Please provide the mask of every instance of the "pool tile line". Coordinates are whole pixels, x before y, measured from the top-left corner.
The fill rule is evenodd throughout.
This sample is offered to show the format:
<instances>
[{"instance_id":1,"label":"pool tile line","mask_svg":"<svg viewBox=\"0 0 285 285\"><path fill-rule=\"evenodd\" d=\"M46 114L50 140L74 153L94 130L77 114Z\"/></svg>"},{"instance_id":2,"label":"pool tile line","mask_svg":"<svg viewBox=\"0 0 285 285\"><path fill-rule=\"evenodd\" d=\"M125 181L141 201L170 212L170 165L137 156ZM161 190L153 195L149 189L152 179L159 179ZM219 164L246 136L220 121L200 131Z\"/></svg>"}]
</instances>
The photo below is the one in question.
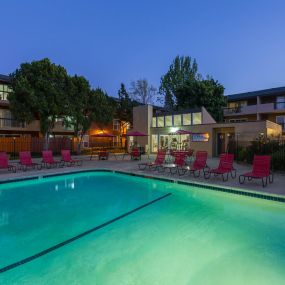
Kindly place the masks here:
<instances>
[{"instance_id":1,"label":"pool tile line","mask_svg":"<svg viewBox=\"0 0 285 285\"><path fill-rule=\"evenodd\" d=\"M58 249L90 234L115 222L124 218L157 202L165 198L169 197L172 193L168 193L155 199L123 214L104 223L88 230L69 239L57 244L42 251L38 253L23 259L19 261L6 266L2 268L0 268L0 274L11 270L15 268L25 264L41 257L49 253Z\"/></svg>"},{"instance_id":2,"label":"pool tile line","mask_svg":"<svg viewBox=\"0 0 285 285\"><path fill-rule=\"evenodd\" d=\"M241 190L230 188L215 186L210 184L206 184L187 181L178 180L170 178L157 177L149 175L135 173L131 173L120 171L114 171L121 174L136 176L146 178L163 181L174 183L201 188L230 193L234 194L239 195L247 196L257 198L274 201L285 203L285 197L275 196L254 192L250 192L245 190Z\"/></svg>"},{"instance_id":3,"label":"pool tile line","mask_svg":"<svg viewBox=\"0 0 285 285\"><path fill-rule=\"evenodd\" d=\"M29 180L52 177L65 175L72 174L90 172L106 172L117 173L125 175L134 176L145 178L162 181L197 187L204 189L206 188L212 190L230 193L233 194L252 197L257 198L285 203L285 197L274 195L266 194L262 194L257 192L242 190L236 188L228 187L221 187L214 185L194 182L179 180L171 178L167 178L138 173L132 172L122 171L118 170L106 169L103 168L99 169L89 168L91 169L76 170L59 173L43 174L45 175L26 177L21 177L9 180L4 181L0 181L0 184Z\"/></svg>"}]
</instances>

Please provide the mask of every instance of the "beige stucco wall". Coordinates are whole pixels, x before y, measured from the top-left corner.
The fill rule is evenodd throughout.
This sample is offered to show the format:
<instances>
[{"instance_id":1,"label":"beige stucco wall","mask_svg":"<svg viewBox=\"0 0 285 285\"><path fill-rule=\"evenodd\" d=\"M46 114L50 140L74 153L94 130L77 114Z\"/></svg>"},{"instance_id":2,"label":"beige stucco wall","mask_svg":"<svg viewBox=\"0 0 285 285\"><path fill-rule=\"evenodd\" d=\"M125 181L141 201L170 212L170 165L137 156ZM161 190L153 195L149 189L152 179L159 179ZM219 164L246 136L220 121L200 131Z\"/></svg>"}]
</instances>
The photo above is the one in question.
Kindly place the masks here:
<instances>
[{"instance_id":1,"label":"beige stucco wall","mask_svg":"<svg viewBox=\"0 0 285 285\"><path fill-rule=\"evenodd\" d=\"M151 123L153 111L153 106L149 105L142 105L133 108L133 129L129 131L136 131L141 132L145 134L150 134ZM143 146L150 145L150 136L145 136L147 137L139 137L135 138L135 139L139 145Z\"/></svg>"}]
</instances>

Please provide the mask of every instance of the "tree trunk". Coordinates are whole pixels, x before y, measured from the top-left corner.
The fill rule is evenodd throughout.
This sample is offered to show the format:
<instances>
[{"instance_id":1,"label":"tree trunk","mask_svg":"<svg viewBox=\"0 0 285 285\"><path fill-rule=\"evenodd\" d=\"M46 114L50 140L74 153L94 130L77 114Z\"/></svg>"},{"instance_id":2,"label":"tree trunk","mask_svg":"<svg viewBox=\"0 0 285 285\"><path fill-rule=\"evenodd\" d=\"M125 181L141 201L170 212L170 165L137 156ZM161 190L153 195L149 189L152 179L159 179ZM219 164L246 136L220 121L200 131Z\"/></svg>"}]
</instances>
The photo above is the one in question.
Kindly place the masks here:
<instances>
[{"instance_id":1,"label":"tree trunk","mask_svg":"<svg viewBox=\"0 0 285 285\"><path fill-rule=\"evenodd\" d=\"M45 138L44 149L44 150L48 150L49 148L49 133L47 133L49 132L45 133L44 138Z\"/></svg>"},{"instance_id":2,"label":"tree trunk","mask_svg":"<svg viewBox=\"0 0 285 285\"><path fill-rule=\"evenodd\" d=\"M85 135L80 135L79 137L79 141L77 145L77 154L80 155L81 153L81 147L83 139L83 136Z\"/></svg>"}]
</instances>

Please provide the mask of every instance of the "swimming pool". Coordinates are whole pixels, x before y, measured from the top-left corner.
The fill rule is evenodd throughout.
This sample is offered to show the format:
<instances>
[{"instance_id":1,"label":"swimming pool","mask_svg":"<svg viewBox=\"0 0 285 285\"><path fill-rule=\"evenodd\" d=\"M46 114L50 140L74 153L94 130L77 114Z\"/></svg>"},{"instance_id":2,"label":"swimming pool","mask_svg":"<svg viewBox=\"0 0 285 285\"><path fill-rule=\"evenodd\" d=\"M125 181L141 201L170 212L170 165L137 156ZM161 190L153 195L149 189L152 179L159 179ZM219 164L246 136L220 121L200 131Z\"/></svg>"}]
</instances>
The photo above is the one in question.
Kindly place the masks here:
<instances>
[{"instance_id":1,"label":"swimming pool","mask_svg":"<svg viewBox=\"0 0 285 285\"><path fill-rule=\"evenodd\" d=\"M84 172L59 176L15 182L0 185L0 273L0 284L167 284L276 284L285 284L285 204L271 201L209 190L202 188L109 172Z\"/></svg>"}]
</instances>

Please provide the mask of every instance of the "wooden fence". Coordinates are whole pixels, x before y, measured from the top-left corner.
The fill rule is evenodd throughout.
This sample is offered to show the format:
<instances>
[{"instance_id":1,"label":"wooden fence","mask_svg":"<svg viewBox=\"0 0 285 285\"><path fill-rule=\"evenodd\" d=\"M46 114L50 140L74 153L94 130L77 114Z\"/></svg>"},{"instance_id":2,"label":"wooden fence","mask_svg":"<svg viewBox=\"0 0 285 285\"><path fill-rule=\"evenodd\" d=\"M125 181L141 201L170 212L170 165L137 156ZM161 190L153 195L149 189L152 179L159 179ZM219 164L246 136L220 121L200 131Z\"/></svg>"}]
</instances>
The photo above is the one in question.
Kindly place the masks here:
<instances>
[{"instance_id":1,"label":"wooden fence","mask_svg":"<svg viewBox=\"0 0 285 285\"><path fill-rule=\"evenodd\" d=\"M21 151L30 151L33 153L40 153L45 147L45 139L36 137L4 137L0 139L0 152L4 152L11 153L15 154ZM49 150L51 150L55 153L60 153L61 149L68 149L72 151L75 149L77 143L76 143L75 139L64 137L59 138L49 138Z\"/></svg>"}]
</instances>

